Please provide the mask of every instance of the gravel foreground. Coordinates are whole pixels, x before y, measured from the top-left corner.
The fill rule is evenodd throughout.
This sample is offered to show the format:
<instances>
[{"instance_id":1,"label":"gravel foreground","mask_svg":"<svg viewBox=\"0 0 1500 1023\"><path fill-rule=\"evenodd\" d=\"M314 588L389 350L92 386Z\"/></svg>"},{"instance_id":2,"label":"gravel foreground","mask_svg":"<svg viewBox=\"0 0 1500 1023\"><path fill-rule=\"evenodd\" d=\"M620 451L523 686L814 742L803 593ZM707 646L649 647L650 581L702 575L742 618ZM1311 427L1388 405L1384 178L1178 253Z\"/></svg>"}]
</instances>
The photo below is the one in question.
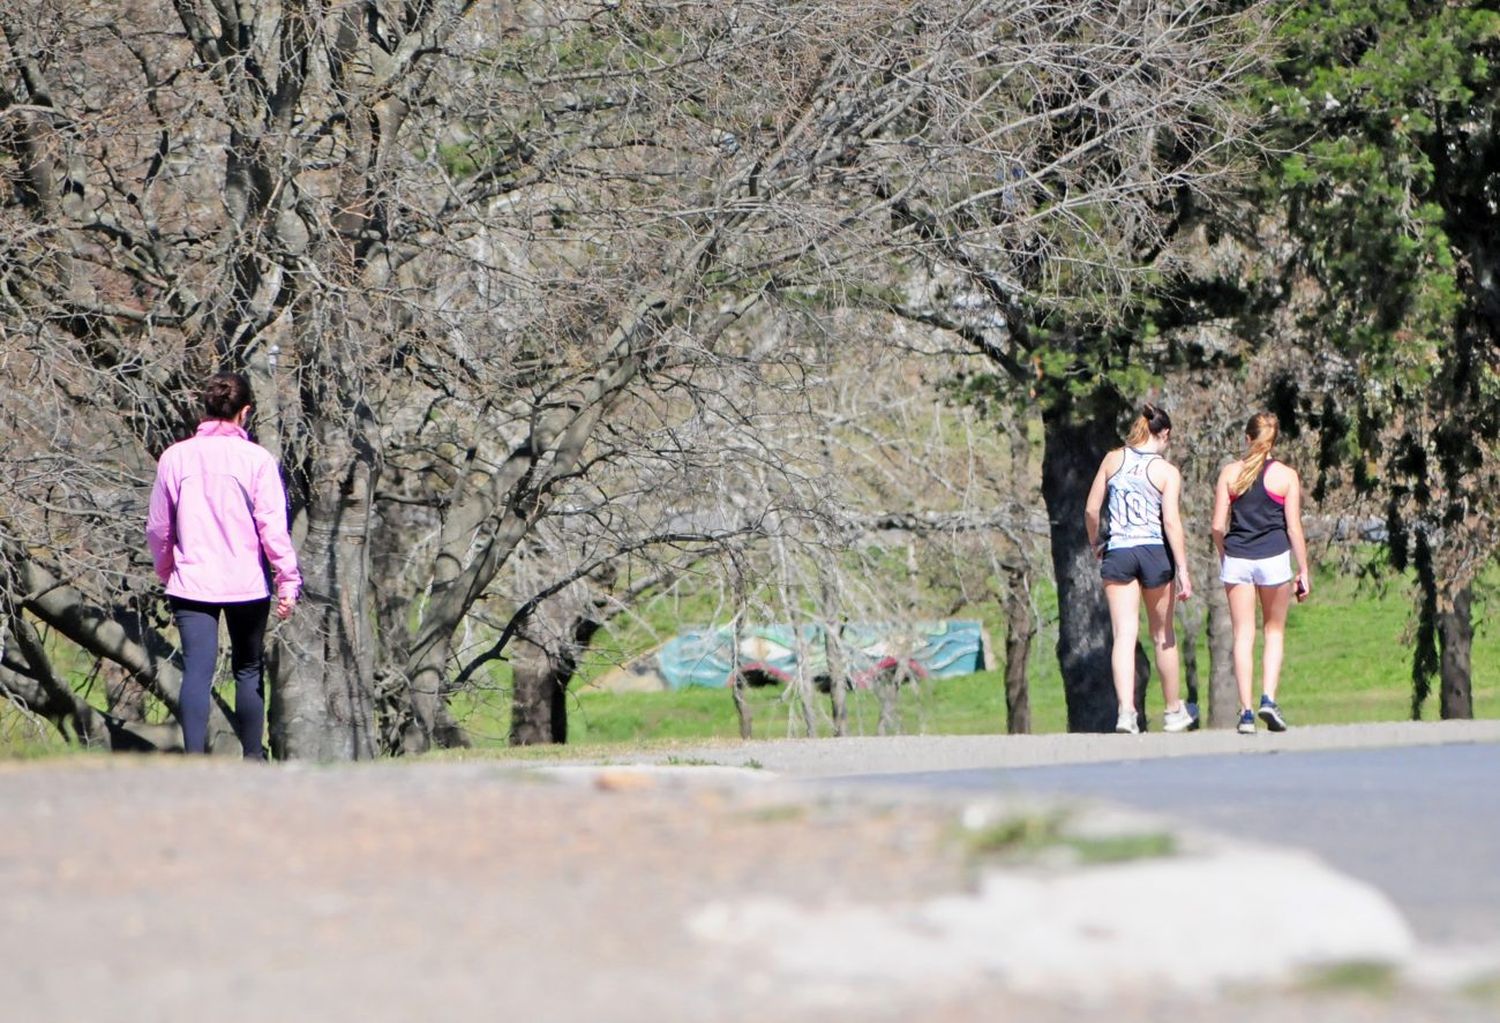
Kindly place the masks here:
<instances>
[{"instance_id":1,"label":"gravel foreground","mask_svg":"<svg viewBox=\"0 0 1500 1023\"><path fill-rule=\"evenodd\" d=\"M1271 981L1193 982L1211 967L1216 935L1231 949L1269 918L1192 919L1190 902L1147 880L1164 865L1225 864L1246 851L1196 836L1174 836L1173 856L1086 868L1047 846L1023 861L993 858L976 838L1058 815L1057 805L928 801L783 785L764 772L707 768L530 770L476 763L415 763L333 768L258 766L163 758L111 758L0 766L1 1019L30 1023L81 1020L427 1020L516 1018L560 1022L696 1020L1143 1021L1175 1017L1254 1021L1492 1020L1500 1017L1500 976L1434 986L1372 964L1328 963ZM1079 835L1155 834L1159 824L1101 810L1075 810L1067 827ZM1336 900L1334 915L1380 914L1380 905L1331 878L1316 891ZM1119 948L1167 976L1099 982ZM1037 973L1057 966L1034 950L1050 935L1068 939L1051 954L1076 956L1087 972Z\"/></svg>"}]
</instances>

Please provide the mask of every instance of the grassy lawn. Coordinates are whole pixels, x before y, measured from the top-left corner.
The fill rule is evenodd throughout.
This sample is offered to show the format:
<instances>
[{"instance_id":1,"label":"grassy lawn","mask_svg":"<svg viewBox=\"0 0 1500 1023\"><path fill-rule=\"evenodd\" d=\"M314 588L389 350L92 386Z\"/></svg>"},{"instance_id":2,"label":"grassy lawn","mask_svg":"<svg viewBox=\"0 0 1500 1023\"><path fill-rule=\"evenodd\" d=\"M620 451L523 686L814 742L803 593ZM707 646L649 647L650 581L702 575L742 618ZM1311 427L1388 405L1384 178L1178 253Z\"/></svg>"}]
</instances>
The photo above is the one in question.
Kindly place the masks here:
<instances>
[{"instance_id":1,"label":"grassy lawn","mask_svg":"<svg viewBox=\"0 0 1500 1023\"><path fill-rule=\"evenodd\" d=\"M1410 712L1410 603L1407 589L1397 581L1382 588L1344 575L1319 578L1313 600L1292 610L1280 702L1294 725L1408 720ZM648 742L666 744L738 737L738 722L729 692L722 689L624 693L603 691L594 682L627 655L649 650L675 632L675 622L712 621L718 607L684 602L649 610L606 631L582 670L570 700L570 743L593 746ZM925 683L902 691L898 706L900 731L916 734L979 734L1005 731L1003 677L998 670ZM1053 651L1056 639L1056 602L1050 588L1038 594L1042 626L1033 647L1030 672L1033 731L1063 732L1066 716L1060 676ZM1473 654L1475 711L1477 717L1500 718L1500 637L1488 624L1488 606L1500 589L1488 579L1473 607L1476 630ZM462 697L453 707L479 748L505 746L509 722L509 669L499 662L483 691ZM755 738L777 738L803 735L802 713L794 698L773 686L750 691ZM40 731L13 708L0 703L0 756L28 756L59 752L66 748L51 730ZM850 693L850 721L853 734L876 734L880 710L872 692ZM966 607L955 616L982 619L996 644L1005 635L996 604ZM820 694L817 704L819 734L831 734L829 699ZM1438 717L1435 694L1425 702L1424 720ZM1160 711L1160 695L1154 684L1147 705L1154 715ZM1200 663L1206 671L1206 650L1200 645Z\"/></svg>"},{"instance_id":2,"label":"grassy lawn","mask_svg":"<svg viewBox=\"0 0 1500 1023\"><path fill-rule=\"evenodd\" d=\"M1411 608L1405 587L1393 586L1383 593L1345 577L1319 580L1312 601L1294 608L1289 622L1287 661L1283 669L1282 704L1303 723L1341 723L1410 719ZM1500 597L1489 593L1476 598L1474 609L1473 684L1475 717L1500 718L1500 638L1487 621L1488 606ZM1436 691L1424 702L1423 720L1439 717Z\"/></svg>"},{"instance_id":3,"label":"grassy lawn","mask_svg":"<svg viewBox=\"0 0 1500 1023\"><path fill-rule=\"evenodd\" d=\"M1294 725L1408 720L1410 716L1410 604L1406 588L1396 583L1381 589L1345 575L1318 579L1314 599L1291 610L1280 701ZM595 663L571 698L570 740L589 744L738 737L738 722L728 691L696 688L680 692L610 693L589 685L608 666ZM1002 674L994 671L931 682L901 696L900 725L903 732L919 734L974 734L1004 732L1005 718ZM1049 592L1040 595L1043 626L1033 647L1030 695L1034 732L1065 731L1066 717L1061 680L1053 650L1056 639L1056 600ZM1500 638L1486 626L1487 601L1476 599L1473 662L1476 717L1500 718ZM755 738L803 735L802 716L795 702L776 689L752 690ZM492 693L461 708L479 745L504 744L508 723L503 670ZM875 734L880 710L872 693L851 693L850 720L853 734ZM1004 636L997 606L968 608L955 617L981 618L997 642ZM647 648L644 632L633 637L617 635L609 639L616 651ZM820 734L830 734L828 700L819 697ZM1438 718L1436 694L1425 703L1423 719ZM1160 694L1154 683L1147 704L1154 714L1160 711ZM1207 671L1207 649L1200 645L1200 666Z\"/></svg>"}]
</instances>

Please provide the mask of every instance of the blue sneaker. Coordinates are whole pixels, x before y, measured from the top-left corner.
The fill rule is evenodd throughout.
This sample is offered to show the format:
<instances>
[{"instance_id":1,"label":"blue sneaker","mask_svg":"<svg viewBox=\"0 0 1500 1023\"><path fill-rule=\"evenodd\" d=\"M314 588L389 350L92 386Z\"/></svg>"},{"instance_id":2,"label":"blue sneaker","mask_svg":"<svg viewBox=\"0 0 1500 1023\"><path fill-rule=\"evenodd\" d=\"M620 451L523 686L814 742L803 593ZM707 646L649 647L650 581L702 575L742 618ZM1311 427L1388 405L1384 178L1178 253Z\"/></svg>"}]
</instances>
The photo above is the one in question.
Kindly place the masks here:
<instances>
[{"instance_id":1,"label":"blue sneaker","mask_svg":"<svg viewBox=\"0 0 1500 1023\"><path fill-rule=\"evenodd\" d=\"M1279 732L1287 730L1287 724L1281 714L1279 707L1276 702L1263 695L1261 699L1258 714L1261 720L1265 722L1270 731Z\"/></svg>"},{"instance_id":2,"label":"blue sneaker","mask_svg":"<svg viewBox=\"0 0 1500 1023\"><path fill-rule=\"evenodd\" d=\"M1254 734L1256 731L1255 714L1250 710L1245 708L1240 716L1237 727L1237 731L1241 734Z\"/></svg>"}]
</instances>

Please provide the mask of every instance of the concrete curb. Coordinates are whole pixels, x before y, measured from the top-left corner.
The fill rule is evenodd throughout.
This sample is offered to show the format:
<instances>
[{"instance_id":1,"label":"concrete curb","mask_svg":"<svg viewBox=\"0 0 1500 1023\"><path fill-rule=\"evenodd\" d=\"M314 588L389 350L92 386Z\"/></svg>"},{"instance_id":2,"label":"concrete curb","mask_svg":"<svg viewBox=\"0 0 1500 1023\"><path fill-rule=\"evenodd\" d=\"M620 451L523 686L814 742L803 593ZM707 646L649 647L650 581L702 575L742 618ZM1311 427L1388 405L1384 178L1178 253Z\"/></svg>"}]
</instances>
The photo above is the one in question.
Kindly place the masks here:
<instances>
[{"instance_id":1,"label":"concrete curb","mask_svg":"<svg viewBox=\"0 0 1500 1023\"><path fill-rule=\"evenodd\" d=\"M750 760L778 773L807 778L991 768L1027 767L1230 754L1252 755L1288 752L1500 742L1500 721L1399 722L1293 728L1283 733L1260 732L1248 737L1224 729L1175 734L1153 733L1138 735L1086 734L853 737L835 739L760 740L678 750L674 755L704 762L740 765Z\"/></svg>"}]
</instances>

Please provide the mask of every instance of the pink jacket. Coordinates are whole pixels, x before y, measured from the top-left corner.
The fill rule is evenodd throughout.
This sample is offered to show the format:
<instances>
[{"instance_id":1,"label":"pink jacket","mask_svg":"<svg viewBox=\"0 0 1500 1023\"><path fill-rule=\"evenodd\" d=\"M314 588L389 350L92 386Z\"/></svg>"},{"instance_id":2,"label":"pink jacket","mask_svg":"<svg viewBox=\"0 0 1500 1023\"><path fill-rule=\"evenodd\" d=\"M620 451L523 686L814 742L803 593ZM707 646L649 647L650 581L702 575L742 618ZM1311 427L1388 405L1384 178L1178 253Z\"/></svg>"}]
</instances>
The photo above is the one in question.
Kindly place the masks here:
<instances>
[{"instance_id":1,"label":"pink jacket","mask_svg":"<svg viewBox=\"0 0 1500 1023\"><path fill-rule=\"evenodd\" d=\"M296 555L287 529L286 498L277 463L267 450L250 441L245 431L227 420L204 420L194 437L170 446L159 459L145 532L155 568L169 595L207 603L232 603L262 599L269 596L263 558L275 569L278 596L296 600L302 584Z\"/></svg>"}]
</instances>

